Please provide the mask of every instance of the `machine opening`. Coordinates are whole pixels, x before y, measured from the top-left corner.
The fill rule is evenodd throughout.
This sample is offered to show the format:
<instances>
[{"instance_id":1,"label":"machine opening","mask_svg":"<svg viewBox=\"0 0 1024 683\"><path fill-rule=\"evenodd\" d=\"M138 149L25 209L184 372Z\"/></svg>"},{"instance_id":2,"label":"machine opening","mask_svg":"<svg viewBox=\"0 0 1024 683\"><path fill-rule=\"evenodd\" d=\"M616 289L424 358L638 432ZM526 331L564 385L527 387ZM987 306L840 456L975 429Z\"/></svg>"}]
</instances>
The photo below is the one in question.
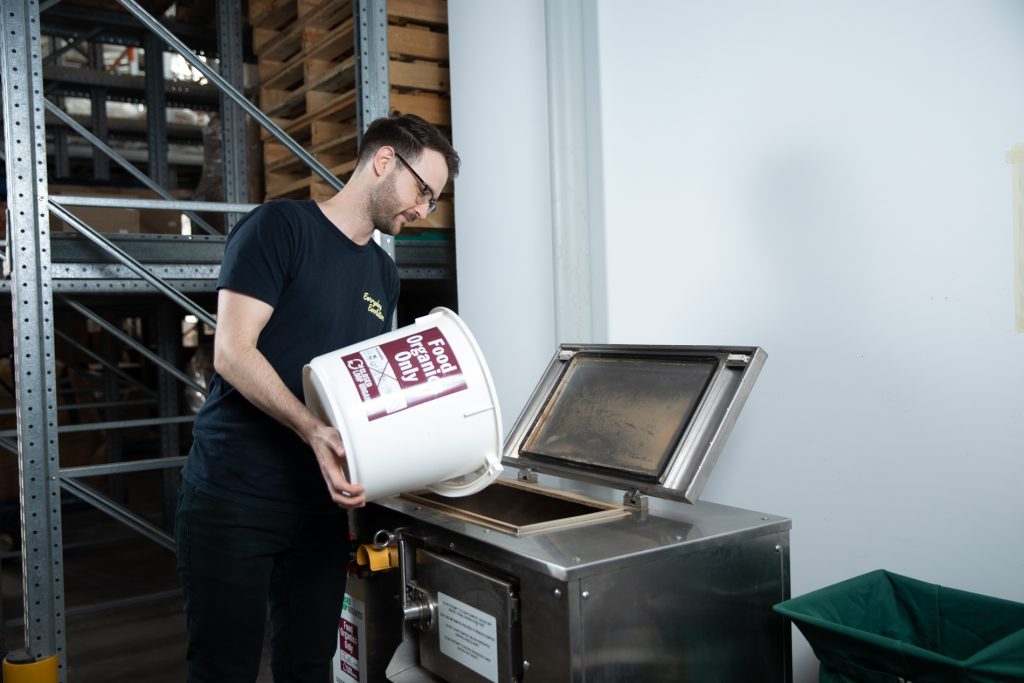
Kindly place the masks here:
<instances>
[{"instance_id":1,"label":"machine opening","mask_svg":"<svg viewBox=\"0 0 1024 683\"><path fill-rule=\"evenodd\" d=\"M526 487L515 482L500 480L478 493L458 498L449 498L425 490L401 495L422 505L458 516L497 530L519 536L542 531L621 518L629 514L624 507L592 500L566 492L532 486Z\"/></svg>"}]
</instances>

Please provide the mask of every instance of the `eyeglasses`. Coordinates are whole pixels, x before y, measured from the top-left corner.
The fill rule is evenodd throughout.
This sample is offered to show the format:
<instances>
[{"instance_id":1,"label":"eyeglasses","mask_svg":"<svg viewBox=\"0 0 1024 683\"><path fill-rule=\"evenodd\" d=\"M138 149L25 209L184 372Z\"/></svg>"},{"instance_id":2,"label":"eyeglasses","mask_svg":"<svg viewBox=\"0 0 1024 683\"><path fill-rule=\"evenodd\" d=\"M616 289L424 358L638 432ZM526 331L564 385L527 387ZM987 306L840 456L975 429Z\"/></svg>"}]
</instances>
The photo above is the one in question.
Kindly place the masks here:
<instances>
[{"instance_id":1,"label":"eyeglasses","mask_svg":"<svg viewBox=\"0 0 1024 683\"><path fill-rule=\"evenodd\" d=\"M417 199L420 204L428 202L428 214L434 213L437 209L437 206L433 192L429 186L405 159L395 150L395 157L401 161L413 176L420 186L419 193Z\"/></svg>"}]
</instances>

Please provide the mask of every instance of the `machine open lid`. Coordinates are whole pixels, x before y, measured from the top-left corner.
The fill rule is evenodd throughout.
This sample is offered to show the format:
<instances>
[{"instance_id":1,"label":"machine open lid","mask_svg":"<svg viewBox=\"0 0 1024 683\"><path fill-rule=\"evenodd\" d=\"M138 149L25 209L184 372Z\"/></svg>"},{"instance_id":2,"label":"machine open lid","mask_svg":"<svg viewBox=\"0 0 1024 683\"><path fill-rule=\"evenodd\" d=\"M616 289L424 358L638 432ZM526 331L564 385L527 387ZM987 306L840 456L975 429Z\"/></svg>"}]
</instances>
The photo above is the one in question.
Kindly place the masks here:
<instances>
[{"instance_id":1,"label":"machine open lid","mask_svg":"<svg viewBox=\"0 0 1024 683\"><path fill-rule=\"evenodd\" d=\"M692 503L696 502L765 360L766 354L760 347L735 347L576 345L563 344L553 358L504 445L503 462L511 466Z\"/></svg>"}]
</instances>

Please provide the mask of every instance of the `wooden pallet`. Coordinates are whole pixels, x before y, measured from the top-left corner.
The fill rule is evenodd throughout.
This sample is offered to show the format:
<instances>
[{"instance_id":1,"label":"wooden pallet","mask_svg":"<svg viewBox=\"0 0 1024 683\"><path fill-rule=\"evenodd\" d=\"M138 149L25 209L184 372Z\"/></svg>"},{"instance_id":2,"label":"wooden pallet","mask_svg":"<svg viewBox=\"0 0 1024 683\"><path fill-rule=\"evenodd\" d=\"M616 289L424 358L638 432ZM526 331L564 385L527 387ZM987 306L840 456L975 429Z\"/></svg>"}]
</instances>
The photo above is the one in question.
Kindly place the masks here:
<instances>
[{"instance_id":1,"label":"wooden pallet","mask_svg":"<svg viewBox=\"0 0 1024 683\"><path fill-rule=\"evenodd\" d=\"M390 24L401 24L407 22L447 29L447 3L443 0L387 0L387 10Z\"/></svg>"},{"instance_id":2,"label":"wooden pallet","mask_svg":"<svg viewBox=\"0 0 1024 683\"><path fill-rule=\"evenodd\" d=\"M296 120L274 120L294 139L337 176L345 180L355 166L357 135L355 120L355 91L350 91L339 96L313 92L307 94L312 101L323 94L324 100L310 104L312 111ZM267 198L309 196L319 199L326 193L333 194L334 190L281 143L264 131L264 161Z\"/></svg>"},{"instance_id":3,"label":"wooden pallet","mask_svg":"<svg viewBox=\"0 0 1024 683\"><path fill-rule=\"evenodd\" d=\"M333 0L304 0L307 4L299 3L296 20L289 25L278 28L267 28L253 25L253 50L258 58L283 62L303 49L302 41L303 31L308 27L328 31L347 19L352 20L352 13L350 4Z\"/></svg>"},{"instance_id":4,"label":"wooden pallet","mask_svg":"<svg viewBox=\"0 0 1024 683\"><path fill-rule=\"evenodd\" d=\"M342 93L355 87L355 57L353 53L353 26L350 18L329 30L307 27L302 30L301 41L304 48L284 62L263 58L259 59L261 109L270 117L296 118L308 112L306 93L312 91L332 93Z\"/></svg>"},{"instance_id":5,"label":"wooden pallet","mask_svg":"<svg viewBox=\"0 0 1024 683\"><path fill-rule=\"evenodd\" d=\"M250 26L274 29L292 23L297 16L299 0L249 0L249 9L248 14Z\"/></svg>"},{"instance_id":6,"label":"wooden pallet","mask_svg":"<svg viewBox=\"0 0 1024 683\"><path fill-rule=\"evenodd\" d=\"M357 136L353 20L350 4L339 0L290 0L296 5L290 23L270 22L253 29L253 48L259 59L261 109L333 173L344 181L354 168ZM451 126L446 0L388 0L388 29L390 109L416 115L444 129ZM262 131L267 198L290 197L323 200L333 195L335 190L267 132ZM448 195L439 202L438 212L410 227L453 228L452 198ZM272 5L278 14L284 15L283 0L255 0L257 8L267 16L277 16L265 8Z\"/></svg>"},{"instance_id":7,"label":"wooden pallet","mask_svg":"<svg viewBox=\"0 0 1024 683\"><path fill-rule=\"evenodd\" d=\"M388 48L391 58L396 59L406 58L448 63L448 33L431 30L427 27L416 25L388 25Z\"/></svg>"}]
</instances>

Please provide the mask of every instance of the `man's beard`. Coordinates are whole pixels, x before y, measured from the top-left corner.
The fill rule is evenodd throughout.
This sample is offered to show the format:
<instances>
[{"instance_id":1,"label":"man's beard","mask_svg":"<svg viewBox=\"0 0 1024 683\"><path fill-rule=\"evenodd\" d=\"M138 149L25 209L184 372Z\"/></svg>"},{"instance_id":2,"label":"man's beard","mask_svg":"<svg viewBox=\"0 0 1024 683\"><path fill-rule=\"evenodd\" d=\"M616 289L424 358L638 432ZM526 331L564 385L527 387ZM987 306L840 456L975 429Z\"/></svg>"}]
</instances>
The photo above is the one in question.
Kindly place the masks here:
<instances>
[{"instance_id":1,"label":"man's beard","mask_svg":"<svg viewBox=\"0 0 1024 683\"><path fill-rule=\"evenodd\" d=\"M384 234L395 235L400 231L400 227L396 220L400 210L400 205L395 187L396 183L395 175L391 174L389 178L370 196L367 212L374 228Z\"/></svg>"}]
</instances>

